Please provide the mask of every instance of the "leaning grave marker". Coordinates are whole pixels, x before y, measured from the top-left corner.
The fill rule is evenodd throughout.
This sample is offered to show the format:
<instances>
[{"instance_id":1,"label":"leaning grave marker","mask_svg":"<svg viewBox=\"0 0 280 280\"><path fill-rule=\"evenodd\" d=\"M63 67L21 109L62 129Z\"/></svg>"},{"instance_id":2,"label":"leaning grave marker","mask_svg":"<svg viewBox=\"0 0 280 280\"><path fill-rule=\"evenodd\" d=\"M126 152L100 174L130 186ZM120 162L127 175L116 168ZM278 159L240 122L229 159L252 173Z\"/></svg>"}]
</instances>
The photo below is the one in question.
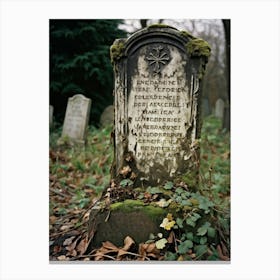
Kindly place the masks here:
<instances>
[{"instance_id":1,"label":"leaning grave marker","mask_svg":"<svg viewBox=\"0 0 280 280\"><path fill-rule=\"evenodd\" d=\"M62 135L62 142L65 137L75 143L85 144L86 131L88 123L91 104L91 100L80 94L78 94L68 99L67 107L64 121Z\"/></svg>"},{"instance_id":2,"label":"leaning grave marker","mask_svg":"<svg viewBox=\"0 0 280 280\"><path fill-rule=\"evenodd\" d=\"M140 199L129 197L132 192L130 185L124 186L123 182L133 182L133 188L149 186L163 185L167 181L172 181L179 177L188 178L189 182L197 182L199 163L199 148L198 141L200 134L200 113L201 79L204 73L211 47L205 41L196 38L186 32L181 32L172 27L160 25L154 25L137 32L127 39L117 39L111 47L111 59L114 65L115 79L114 93L115 97L115 157L112 169L112 183L102 201L98 202L91 211L88 230L91 241L88 250L101 246L102 242L109 240L116 245L121 246L125 237L130 236L138 243L148 240L149 234L158 232L160 223L170 209L144 203Z\"/></svg>"}]
</instances>

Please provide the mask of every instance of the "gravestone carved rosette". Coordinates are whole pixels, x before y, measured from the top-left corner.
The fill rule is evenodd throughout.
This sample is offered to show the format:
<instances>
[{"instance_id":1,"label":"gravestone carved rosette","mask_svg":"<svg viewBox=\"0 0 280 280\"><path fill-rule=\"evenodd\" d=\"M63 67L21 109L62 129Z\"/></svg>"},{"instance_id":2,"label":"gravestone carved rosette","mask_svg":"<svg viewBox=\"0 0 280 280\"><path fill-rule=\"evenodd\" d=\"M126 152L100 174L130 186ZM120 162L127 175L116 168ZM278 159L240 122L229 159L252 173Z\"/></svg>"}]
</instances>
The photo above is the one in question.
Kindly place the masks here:
<instances>
[{"instance_id":1,"label":"gravestone carved rosette","mask_svg":"<svg viewBox=\"0 0 280 280\"><path fill-rule=\"evenodd\" d=\"M115 76L115 164L112 176L117 179L121 171L126 166L130 167L135 186L156 185L184 176L190 182L196 184L198 178L199 160L199 149L198 140L200 136L200 110L201 80L210 51L210 47L205 41L195 38L189 34L167 26L161 27L157 25L151 26L136 33L126 40L118 39L111 48L111 58L114 64Z\"/></svg>"}]
</instances>

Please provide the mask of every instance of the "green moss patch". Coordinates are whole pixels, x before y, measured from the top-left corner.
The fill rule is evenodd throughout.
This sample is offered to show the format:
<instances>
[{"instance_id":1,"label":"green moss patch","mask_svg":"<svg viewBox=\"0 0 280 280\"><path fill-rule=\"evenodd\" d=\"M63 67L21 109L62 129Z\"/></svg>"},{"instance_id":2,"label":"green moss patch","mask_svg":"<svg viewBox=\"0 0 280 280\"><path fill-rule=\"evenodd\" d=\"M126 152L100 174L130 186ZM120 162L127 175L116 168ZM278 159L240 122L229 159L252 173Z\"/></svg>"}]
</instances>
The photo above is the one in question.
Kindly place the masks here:
<instances>
[{"instance_id":1,"label":"green moss patch","mask_svg":"<svg viewBox=\"0 0 280 280\"><path fill-rule=\"evenodd\" d=\"M139 211L143 212L146 215L153 220L153 221L158 220L159 216L161 218L165 216L166 214L166 210L162 208L155 206L149 205L145 205L143 201L137 200L131 200L129 199L124 201L115 203L110 206L110 210L112 211L116 211L128 213Z\"/></svg>"},{"instance_id":2,"label":"green moss patch","mask_svg":"<svg viewBox=\"0 0 280 280\"><path fill-rule=\"evenodd\" d=\"M116 40L115 44L114 44L110 47L110 51L111 63L114 63L122 57L123 55L124 50L125 46L124 42L119 40Z\"/></svg>"},{"instance_id":3,"label":"green moss patch","mask_svg":"<svg viewBox=\"0 0 280 280\"><path fill-rule=\"evenodd\" d=\"M185 37L189 39L196 39L193 35L188 32L183 30L184 31L180 31L180 34Z\"/></svg>"},{"instance_id":4,"label":"green moss patch","mask_svg":"<svg viewBox=\"0 0 280 280\"><path fill-rule=\"evenodd\" d=\"M114 203L110 205L110 209L108 210L99 211L89 223L94 230L95 234L93 239L89 247L90 249L100 247L102 242L109 241L118 246L122 245L125 237L129 236L137 243L145 242L149 239L149 235L152 233L156 234L161 231L159 226L166 214L166 210L159 207L149 205L145 205L142 201L136 200L125 200L125 201Z\"/></svg>"},{"instance_id":5,"label":"green moss patch","mask_svg":"<svg viewBox=\"0 0 280 280\"><path fill-rule=\"evenodd\" d=\"M205 41L201 39L197 38L190 40L186 45L186 49L188 54L192 57L199 57L203 56L203 57L207 58L210 56L211 52L211 48L209 44Z\"/></svg>"}]
</instances>

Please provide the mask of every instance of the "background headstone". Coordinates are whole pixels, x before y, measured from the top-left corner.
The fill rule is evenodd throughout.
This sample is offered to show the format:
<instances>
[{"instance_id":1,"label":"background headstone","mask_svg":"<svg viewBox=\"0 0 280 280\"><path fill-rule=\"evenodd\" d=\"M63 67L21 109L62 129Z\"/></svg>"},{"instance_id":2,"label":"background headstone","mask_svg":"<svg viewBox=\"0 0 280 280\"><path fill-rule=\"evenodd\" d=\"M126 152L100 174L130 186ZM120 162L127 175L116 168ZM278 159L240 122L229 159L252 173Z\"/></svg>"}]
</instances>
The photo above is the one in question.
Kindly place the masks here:
<instances>
[{"instance_id":1,"label":"background headstone","mask_svg":"<svg viewBox=\"0 0 280 280\"><path fill-rule=\"evenodd\" d=\"M53 124L53 114L54 108L51 104L49 107L49 127L51 128Z\"/></svg>"},{"instance_id":2,"label":"background headstone","mask_svg":"<svg viewBox=\"0 0 280 280\"><path fill-rule=\"evenodd\" d=\"M218 118L223 119L224 109L225 105L223 100L222 99L218 99L216 102L215 107L215 116Z\"/></svg>"},{"instance_id":3,"label":"background headstone","mask_svg":"<svg viewBox=\"0 0 280 280\"><path fill-rule=\"evenodd\" d=\"M68 99L68 102L64 121L62 135L62 139L66 137L71 141L78 143L85 143L86 132L88 123L91 104L91 100L80 94L78 94Z\"/></svg>"},{"instance_id":4,"label":"background headstone","mask_svg":"<svg viewBox=\"0 0 280 280\"><path fill-rule=\"evenodd\" d=\"M197 140L200 135L200 78L202 77L210 50L209 45L201 39L197 39L185 32L181 32L176 29L168 27L152 26L135 33L127 40L116 40L111 48L111 56L115 64L115 176L117 176L124 166L130 165L132 172L136 175L135 184L155 185L167 180L172 180L179 176L188 174L192 177L198 173L199 159ZM133 162L128 162L126 158L133 158Z\"/></svg>"},{"instance_id":5,"label":"background headstone","mask_svg":"<svg viewBox=\"0 0 280 280\"><path fill-rule=\"evenodd\" d=\"M113 125L114 121L114 106L112 105L108 106L107 106L101 115L100 120L100 125L103 127L110 125Z\"/></svg>"},{"instance_id":6,"label":"background headstone","mask_svg":"<svg viewBox=\"0 0 280 280\"><path fill-rule=\"evenodd\" d=\"M202 116L205 117L210 115L211 113L210 107L209 104L209 100L207 98L203 98L202 101Z\"/></svg>"}]
</instances>

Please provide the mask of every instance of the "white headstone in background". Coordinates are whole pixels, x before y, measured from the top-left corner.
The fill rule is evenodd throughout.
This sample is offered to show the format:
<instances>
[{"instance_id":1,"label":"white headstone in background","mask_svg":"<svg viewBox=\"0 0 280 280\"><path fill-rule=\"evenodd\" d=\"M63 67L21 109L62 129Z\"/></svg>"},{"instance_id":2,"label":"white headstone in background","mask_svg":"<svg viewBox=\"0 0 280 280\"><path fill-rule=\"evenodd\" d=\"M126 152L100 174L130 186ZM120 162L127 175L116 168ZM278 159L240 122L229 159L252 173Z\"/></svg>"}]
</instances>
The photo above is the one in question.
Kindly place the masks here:
<instances>
[{"instance_id":1,"label":"white headstone in background","mask_svg":"<svg viewBox=\"0 0 280 280\"><path fill-rule=\"evenodd\" d=\"M86 133L89 118L91 103L91 99L87 98L80 94L78 94L68 99L68 102L64 121L62 134L62 138L67 137L72 141L76 143L85 143Z\"/></svg>"},{"instance_id":2,"label":"white headstone in background","mask_svg":"<svg viewBox=\"0 0 280 280\"><path fill-rule=\"evenodd\" d=\"M218 99L216 102L215 107L215 116L218 118L223 119L224 109L224 105L225 107L224 101L222 99Z\"/></svg>"}]
</instances>

